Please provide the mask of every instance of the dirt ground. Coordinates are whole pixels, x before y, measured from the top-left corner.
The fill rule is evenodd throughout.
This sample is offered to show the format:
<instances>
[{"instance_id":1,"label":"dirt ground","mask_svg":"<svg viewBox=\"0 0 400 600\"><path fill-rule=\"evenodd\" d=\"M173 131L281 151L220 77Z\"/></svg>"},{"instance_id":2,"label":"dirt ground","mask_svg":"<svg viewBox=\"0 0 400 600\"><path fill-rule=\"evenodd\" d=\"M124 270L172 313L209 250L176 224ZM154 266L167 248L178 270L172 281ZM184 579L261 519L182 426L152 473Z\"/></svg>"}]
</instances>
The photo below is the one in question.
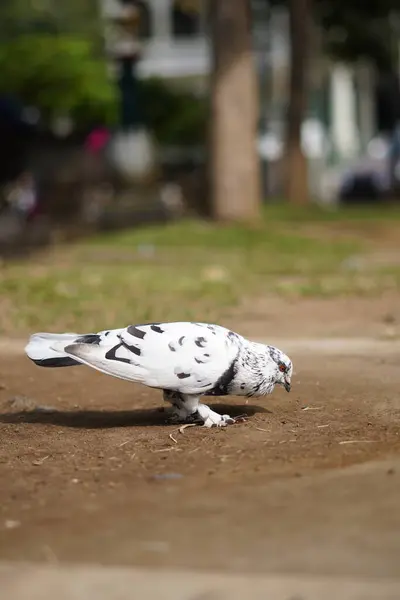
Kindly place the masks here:
<instances>
[{"instance_id":1,"label":"dirt ground","mask_svg":"<svg viewBox=\"0 0 400 600\"><path fill-rule=\"evenodd\" d=\"M342 296L328 298L313 297L298 299L264 297L253 298L244 302L226 324L233 329L252 338L259 338L270 341L276 338L347 338L368 337L379 339L392 339L400 337L400 297L396 291L388 291L378 296Z\"/></svg>"},{"instance_id":2,"label":"dirt ground","mask_svg":"<svg viewBox=\"0 0 400 600\"><path fill-rule=\"evenodd\" d=\"M0 561L76 562L221 570L233 573L288 573L389 577L397 577L400 560L400 386L399 351L340 356L308 350L298 347L294 355L295 371L292 393L277 389L271 397L247 403L236 398L215 403L216 409L233 415L248 413L249 421L220 430L189 428L181 434L172 426L165 425L159 393L79 367L67 369L39 369L21 356L1 357L0 373ZM384 314L383 308L376 316L376 322L385 324ZM344 309L342 324L348 316ZM344 332L345 325L334 330Z\"/></svg>"}]
</instances>

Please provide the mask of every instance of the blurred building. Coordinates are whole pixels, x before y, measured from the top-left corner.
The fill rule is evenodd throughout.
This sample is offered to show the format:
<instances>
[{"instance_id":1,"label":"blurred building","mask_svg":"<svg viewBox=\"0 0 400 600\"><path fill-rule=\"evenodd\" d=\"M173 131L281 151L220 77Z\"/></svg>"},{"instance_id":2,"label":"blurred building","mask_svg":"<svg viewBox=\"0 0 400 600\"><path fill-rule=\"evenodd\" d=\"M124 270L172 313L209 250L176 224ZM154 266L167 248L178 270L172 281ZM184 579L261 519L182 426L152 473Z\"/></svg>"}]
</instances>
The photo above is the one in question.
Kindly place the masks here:
<instances>
[{"instance_id":1,"label":"blurred building","mask_svg":"<svg viewBox=\"0 0 400 600\"><path fill-rule=\"evenodd\" d=\"M165 78L193 77L206 75L209 69L209 54L205 30L204 3L199 0L145 0L135 3L140 9L140 22L138 31L141 44L141 58L138 68L138 74L144 76L159 76ZM109 51L121 50L122 45L127 44L129 40L121 40L117 32L110 23L116 20L126 9L129 3L118 0L102 0L103 15L109 24L106 29L106 46Z\"/></svg>"},{"instance_id":2,"label":"blurred building","mask_svg":"<svg viewBox=\"0 0 400 600\"><path fill-rule=\"evenodd\" d=\"M141 76L159 76L164 78L201 77L208 75L210 64L210 57L207 39L207 29L205 9L206 5L205 0L144 0L132 2L128 0L101 0L103 16L108 24L106 28L106 47L111 52L122 47L129 40L121 40L119 33L112 25L131 3L139 7L141 21L138 30L141 48L141 59L137 70ZM265 53L269 54L268 59L277 64L284 64L287 54L288 44L284 12L279 8L269 10L266 0L252 0L254 29L254 48L260 59L265 57Z\"/></svg>"}]
</instances>

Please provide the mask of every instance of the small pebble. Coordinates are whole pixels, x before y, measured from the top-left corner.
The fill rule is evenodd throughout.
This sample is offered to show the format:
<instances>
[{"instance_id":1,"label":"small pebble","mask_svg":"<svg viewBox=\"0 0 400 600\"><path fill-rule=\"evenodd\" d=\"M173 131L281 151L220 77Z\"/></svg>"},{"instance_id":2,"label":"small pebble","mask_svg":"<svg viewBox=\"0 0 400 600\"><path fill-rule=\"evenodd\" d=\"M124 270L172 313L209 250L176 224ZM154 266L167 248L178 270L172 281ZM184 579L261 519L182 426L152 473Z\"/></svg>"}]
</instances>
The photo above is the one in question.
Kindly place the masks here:
<instances>
[{"instance_id":1,"label":"small pebble","mask_svg":"<svg viewBox=\"0 0 400 600\"><path fill-rule=\"evenodd\" d=\"M6 520L4 524L5 528L9 530L18 528L21 524L19 521L15 520Z\"/></svg>"},{"instance_id":2,"label":"small pebble","mask_svg":"<svg viewBox=\"0 0 400 600\"><path fill-rule=\"evenodd\" d=\"M153 475L153 477L151 478L158 480L164 480L179 479L183 477L183 475L178 473L165 473L163 474L159 474Z\"/></svg>"}]
</instances>

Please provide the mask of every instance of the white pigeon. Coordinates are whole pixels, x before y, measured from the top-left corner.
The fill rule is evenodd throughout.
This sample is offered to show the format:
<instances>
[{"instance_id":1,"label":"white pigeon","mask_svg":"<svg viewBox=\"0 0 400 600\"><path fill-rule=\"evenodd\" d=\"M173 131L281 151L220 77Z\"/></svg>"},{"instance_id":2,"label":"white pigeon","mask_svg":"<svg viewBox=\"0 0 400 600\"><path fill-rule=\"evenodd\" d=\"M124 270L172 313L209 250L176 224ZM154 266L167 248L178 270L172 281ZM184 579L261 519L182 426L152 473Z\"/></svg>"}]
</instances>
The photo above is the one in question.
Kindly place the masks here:
<instances>
[{"instance_id":1,"label":"white pigeon","mask_svg":"<svg viewBox=\"0 0 400 600\"><path fill-rule=\"evenodd\" d=\"M278 383L290 391L293 366L288 356L275 347L250 341L222 326L203 323L185 322L135 324L124 328L83 335L72 333L55 334L47 333L37 333L31 336L25 350L28 357L40 367L63 367L85 364L103 373L158 389L163 391L164 400L172 404L170 421L182 423L201 423L206 427L220 427L235 423L235 419L227 415L218 414L200 401L201 396L221 396L232 395L252 397L270 394Z\"/></svg>"}]
</instances>

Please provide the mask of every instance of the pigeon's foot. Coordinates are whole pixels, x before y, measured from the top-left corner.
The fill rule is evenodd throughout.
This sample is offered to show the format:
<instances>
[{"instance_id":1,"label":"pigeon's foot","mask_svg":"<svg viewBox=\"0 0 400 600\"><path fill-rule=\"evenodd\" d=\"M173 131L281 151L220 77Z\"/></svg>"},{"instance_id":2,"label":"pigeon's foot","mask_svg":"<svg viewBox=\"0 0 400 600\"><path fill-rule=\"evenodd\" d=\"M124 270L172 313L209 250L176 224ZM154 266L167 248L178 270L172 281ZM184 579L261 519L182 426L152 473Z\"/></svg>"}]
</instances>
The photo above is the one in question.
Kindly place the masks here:
<instances>
[{"instance_id":1,"label":"pigeon's foot","mask_svg":"<svg viewBox=\"0 0 400 600\"><path fill-rule=\"evenodd\" d=\"M197 412L199 416L203 421L203 426L208 428L215 427L225 427L228 425L235 424L236 420L228 415L221 415L212 410L208 406L203 404L199 404Z\"/></svg>"},{"instance_id":2,"label":"pigeon's foot","mask_svg":"<svg viewBox=\"0 0 400 600\"><path fill-rule=\"evenodd\" d=\"M173 405L169 410L169 415L167 419L167 423L180 424L197 424L208 428L215 427L224 427L235 423L245 421L244 416L233 418L229 415L220 415L214 411L208 406L199 402L199 398L195 396L182 395L176 392L164 390L164 399Z\"/></svg>"},{"instance_id":3,"label":"pigeon's foot","mask_svg":"<svg viewBox=\"0 0 400 600\"><path fill-rule=\"evenodd\" d=\"M200 404L198 410L190 414L183 408L172 407L168 412L169 412L166 422L170 424L194 424L208 428L215 427L224 427L233 424L237 421L228 415L221 415L211 410L208 406Z\"/></svg>"},{"instance_id":4,"label":"pigeon's foot","mask_svg":"<svg viewBox=\"0 0 400 600\"><path fill-rule=\"evenodd\" d=\"M218 418L215 418L213 414L212 416L206 417L208 418L204 421L203 426L207 428L216 427L225 427L228 425L234 424L236 422L234 418L233 418L228 415L217 415Z\"/></svg>"}]
</instances>

